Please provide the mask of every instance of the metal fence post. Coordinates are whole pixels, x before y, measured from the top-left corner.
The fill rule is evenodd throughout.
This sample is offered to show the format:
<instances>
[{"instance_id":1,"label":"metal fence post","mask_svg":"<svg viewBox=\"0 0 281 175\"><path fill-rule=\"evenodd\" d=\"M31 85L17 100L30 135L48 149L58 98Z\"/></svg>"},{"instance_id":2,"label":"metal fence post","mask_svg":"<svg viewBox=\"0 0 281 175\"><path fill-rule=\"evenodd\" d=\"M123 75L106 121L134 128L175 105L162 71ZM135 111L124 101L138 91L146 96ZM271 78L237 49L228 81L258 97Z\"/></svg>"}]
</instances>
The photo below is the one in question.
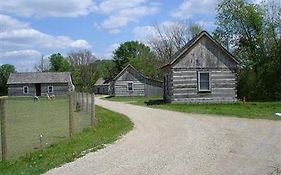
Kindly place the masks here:
<instances>
[{"instance_id":1,"label":"metal fence post","mask_svg":"<svg viewBox=\"0 0 281 175\"><path fill-rule=\"evenodd\" d=\"M1 144L2 156L2 160L7 160L7 118L5 108L5 99L0 97L0 108L1 130Z\"/></svg>"},{"instance_id":2,"label":"metal fence post","mask_svg":"<svg viewBox=\"0 0 281 175\"><path fill-rule=\"evenodd\" d=\"M69 96L69 136L72 137L73 133L73 128L74 130L73 125L73 104L72 93L70 93Z\"/></svg>"},{"instance_id":3,"label":"metal fence post","mask_svg":"<svg viewBox=\"0 0 281 175\"><path fill-rule=\"evenodd\" d=\"M91 125L92 127L95 123L95 95L96 94L92 93L91 98Z\"/></svg>"}]
</instances>

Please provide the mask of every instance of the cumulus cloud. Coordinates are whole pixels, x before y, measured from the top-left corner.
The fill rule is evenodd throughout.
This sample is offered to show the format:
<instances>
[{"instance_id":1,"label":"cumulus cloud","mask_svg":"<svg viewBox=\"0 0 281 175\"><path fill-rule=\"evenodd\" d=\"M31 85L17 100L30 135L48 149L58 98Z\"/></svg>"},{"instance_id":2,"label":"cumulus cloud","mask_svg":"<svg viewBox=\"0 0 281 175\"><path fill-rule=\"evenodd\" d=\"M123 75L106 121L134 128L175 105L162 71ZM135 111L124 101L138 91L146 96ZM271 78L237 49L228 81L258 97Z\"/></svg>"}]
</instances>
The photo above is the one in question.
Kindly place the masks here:
<instances>
[{"instance_id":1,"label":"cumulus cloud","mask_svg":"<svg viewBox=\"0 0 281 175\"><path fill-rule=\"evenodd\" d=\"M21 71L19 72L26 71L32 71L34 65L41 56L41 54L39 51L30 49L31 50L17 50L4 52L0 52L0 62L4 62L6 64L13 64L17 69L17 71Z\"/></svg>"},{"instance_id":2,"label":"cumulus cloud","mask_svg":"<svg viewBox=\"0 0 281 175\"><path fill-rule=\"evenodd\" d=\"M103 28L110 29L115 29L120 28L125 26L130 22L136 22L140 18L147 15L151 15L156 13L158 9L155 7L151 7L141 6L143 7L138 7L126 9L124 9L118 12L117 14L109 16L101 25Z\"/></svg>"},{"instance_id":3,"label":"cumulus cloud","mask_svg":"<svg viewBox=\"0 0 281 175\"><path fill-rule=\"evenodd\" d=\"M19 21L11 17L6 15L0 14L0 32L6 30L14 29L23 28L27 28L29 25L27 23Z\"/></svg>"},{"instance_id":4,"label":"cumulus cloud","mask_svg":"<svg viewBox=\"0 0 281 175\"><path fill-rule=\"evenodd\" d=\"M15 57L13 58L17 57L21 58L22 57L38 57L42 54L39 51L35 50L16 50L12 51L9 51L0 53L0 58L1 58L5 59L3 58Z\"/></svg>"},{"instance_id":5,"label":"cumulus cloud","mask_svg":"<svg viewBox=\"0 0 281 175\"><path fill-rule=\"evenodd\" d=\"M119 33L121 28L127 26L129 23L134 22L138 22L142 17L156 14L159 10L159 4L152 3L148 3L144 4L148 0L133 0L129 1L125 0L106 0L99 4L97 10L99 13L106 16L105 20L103 20L100 24L96 23L94 25L95 27L100 29L101 28L107 29L110 33Z\"/></svg>"},{"instance_id":6,"label":"cumulus cloud","mask_svg":"<svg viewBox=\"0 0 281 175\"><path fill-rule=\"evenodd\" d=\"M98 8L101 13L107 14L118 11L119 10L126 9L138 6L140 4L145 2L146 0L114 0L105 0L101 2Z\"/></svg>"},{"instance_id":7,"label":"cumulus cloud","mask_svg":"<svg viewBox=\"0 0 281 175\"><path fill-rule=\"evenodd\" d=\"M87 15L92 12L96 10L97 7L96 7L95 3L91 0L67 0L67 2L58 0L5 0L0 3L0 11L6 13L15 15L20 16L26 16L47 17L51 16L52 17L74 17Z\"/></svg>"},{"instance_id":8,"label":"cumulus cloud","mask_svg":"<svg viewBox=\"0 0 281 175\"><path fill-rule=\"evenodd\" d=\"M147 41L148 37L159 37L159 34L155 26L151 25L147 25L145 26L138 26L133 29L133 33L135 37L135 39L145 42ZM156 25L161 29L159 30L163 30L165 27L166 29L168 28L179 25L180 24L176 21L164 21Z\"/></svg>"},{"instance_id":9,"label":"cumulus cloud","mask_svg":"<svg viewBox=\"0 0 281 175\"><path fill-rule=\"evenodd\" d=\"M184 0L179 6L179 7L172 12L171 15L172 16L176 18L183 19L188 19L195 15L200 14L207 14L214 13L216 5L217 5L217 0L199 0L201 1L195 0Z\"/></svg>"},{"instance_id":10,"label":"cumulus cloud","mask_svg":"<svg viewBox=\"0 0 281 175\"><path fill-rule=\"evenodd\" d=\"M1 32L0 33L0 38L1 42L5 45L5 41L7 43L15 43L18 45L23 45L28 46L32 48L59 48L64 49L69 47L74 48L86 48L90 47L87 41L83 40L73 40L66 36L54 36L44 33L41 32L32 28L23 28L25 29L20 29L8 30Z\"/></svg>"},{"instance_id":11,"label":"cumulus cloud","mask_svg":"<svg viewBox=\"0 0 281 175\"><path fill-rule=\"evenodd\" d=\"M69 49L91 48L90 44L85 40L79 39L75 40L67 36L55 36L45 33L39 31L29 26L28 24L6 15L0 15L0 39L1 43L0 52L0 62L10 63L16 65L18 68L23 66L25 68L32 67L31 63L35 63L40 57L41 53L52 52L60 52ZM26 64L29 65L22 66Z\"/></svg>"}]
</instances>

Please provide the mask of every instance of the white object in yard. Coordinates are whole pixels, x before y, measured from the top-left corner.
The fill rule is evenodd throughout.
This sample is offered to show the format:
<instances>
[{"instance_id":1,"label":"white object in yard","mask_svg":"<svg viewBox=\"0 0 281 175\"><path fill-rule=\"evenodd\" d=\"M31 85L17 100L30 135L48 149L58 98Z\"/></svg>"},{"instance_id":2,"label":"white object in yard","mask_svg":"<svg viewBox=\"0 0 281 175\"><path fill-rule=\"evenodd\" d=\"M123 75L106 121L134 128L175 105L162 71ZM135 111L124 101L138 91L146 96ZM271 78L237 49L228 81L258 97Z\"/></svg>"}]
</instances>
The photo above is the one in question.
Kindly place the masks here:
<instances>
[{"instance_id":1,"label":"white object in yard","mask_svg":"<svg viewBox=\"0 0 281 175\"><path fill-rule=\"evenodd\" d=\"M281 117L281 113L275 113L276 118L277 117Z\"/></svg>"}]
</instances>

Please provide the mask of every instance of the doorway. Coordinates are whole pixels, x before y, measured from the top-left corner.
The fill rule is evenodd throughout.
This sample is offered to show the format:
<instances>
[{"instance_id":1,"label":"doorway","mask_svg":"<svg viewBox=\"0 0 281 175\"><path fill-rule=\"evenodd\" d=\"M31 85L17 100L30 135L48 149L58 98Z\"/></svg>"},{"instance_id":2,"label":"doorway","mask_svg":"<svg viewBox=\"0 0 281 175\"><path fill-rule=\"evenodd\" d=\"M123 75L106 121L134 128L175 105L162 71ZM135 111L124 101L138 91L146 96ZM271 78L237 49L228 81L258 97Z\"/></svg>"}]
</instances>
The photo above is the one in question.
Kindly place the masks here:
<instances>
[{"instance_id":1,"label":"doorway","mask_svg":"<svg viewBox=\"0 0 281 175\"><path fill-rule=\"evenodd\" d=\"M36 94L36 96L41 96L41 84L37 83L39 84L35 84Z\"/></svg>"}]
</instances>

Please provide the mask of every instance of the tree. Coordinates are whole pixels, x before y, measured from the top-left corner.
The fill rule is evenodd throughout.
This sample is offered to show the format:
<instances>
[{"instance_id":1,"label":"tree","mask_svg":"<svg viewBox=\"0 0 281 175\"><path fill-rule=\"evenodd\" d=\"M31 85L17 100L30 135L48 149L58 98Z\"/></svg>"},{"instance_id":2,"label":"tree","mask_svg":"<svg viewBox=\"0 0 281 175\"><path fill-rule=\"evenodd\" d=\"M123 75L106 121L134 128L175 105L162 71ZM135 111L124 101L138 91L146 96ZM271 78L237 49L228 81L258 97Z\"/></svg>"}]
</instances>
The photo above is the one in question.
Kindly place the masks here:
<instances>
[{"instance_id":1,"label":"tree","mask_svg":"<svg viewBox=\"0 0 281 175\"><path fill-rule=\"evenodd\" d=\"M245 96L251 99L276 99L281 98L281 83L280 74L281 76L280 34L278 35L280 24L280 6L276 5L279 2L272 0L263 2L262 5L252 4L245 0L220 0L217 9L217 28L214 33L214 36L224 45L230 49L236 57L241 60L241 68L239 72L238 85L238 94L240 97Z\"/></svg>"},{"instance_id":2,"label":"tree","mask_svg":"<svg viewBox=\"0 0 281 175\"><path fill-rule=\"evenodd\" d=\"M116 69L116 68L115 64L113 60L98 60L95 62L96 66L97 70L96 70L98 75L98 79L99 77L108 78L112 78L119 72Z\"/></svg>"},{"instance_id":3,"label":"tree","mask_svg":"<svg viewBox=\"0 0 281 175\"><path fill-rule=\"evenodd\" d=\"M53 54L49 57L50 65L50 71L55 72L63 72L70 71L70 65L67 59L66 59L59 53L55 54Z\"/></svg>"},{"instance_id":4,"label":"tree","mask_svg":"<svg viewBox=\"0 0 281 175\"><path fill-rule=\"evenodd\" d=\"M15 67L13 65L7 64L3 64L5 65L1 65L0 68L0 95L6 95L8 91L7 83L8 77L9 79L10 74L15 72Z\"/></svg>"},{"instance_id":5,"label":"tree","mask_svg":"<svg viewBox=\"0 0 281 175\"><path fill-rule=\"evenodd\" d=\"M90 91L95 81L94 74L95 76L96 67L95 62L97 58L93 55L91 51L87 50L81 50L77 51L72 51L69 53L67 58L70 64L72 75L73 80L74 84L78 90L89 91Z\"/></svg>"},{"instance_id":6,"label":"tree","mask_svg":"<svg viewBox=\"0 0 281 175\"><path fill-rule=\"evenodd\" d=\"M158 69L158 65L159 65L155 57L151 51L149 47L140 42L136 41L129 41L124 43L123 43L114 51L113 56L113 60L115 64L116 68L116 72L115 75L118 73L126 66L130 63L144 74L147 76L153 77L157 77L159 73Z\"/></svg>"},{"instance_id":7,"label":"tree","mask_svg":"<svg viewBox=\"0 0 281 175\"><path fill-rule=\"evenodd\" d=\"M162 62L162 64L167 62L171 60L173 55L180 49L191 39L203 30L201 26L197 24L188 23L184 21L180 22L181 21L177 22L171 23L168 25L163 25L165 24L160 25L158 24L154 25L154 27L155 33L151 34L148 38L148 42L153 51L157 58L158 59Z\"/></svg>"},{"instance_id":8,"label":"tree","mask_svg":"<svg viewBox=\"0 0 281 175\"><path fill-rule=\"evenodd\" d=\"M86 65L87 65L96 61L97 59L92 53L91 51L87 50L80 50L78 51L71 51L68 55L68 59L71 65L75 66Z\"/></svg>"},{"instance_id":9,"label":"tree","mask_svg":"<svg viewBox=\"0 0 281 175\"><path fill-rule=\"evenodd\" d=\"M44 56L42 55L40 60L39 60L38 64L35 64L34 67L37 72L47 72L49 69L49 64L48 59L44 58Z\"/></svg>"}]
</instances>

